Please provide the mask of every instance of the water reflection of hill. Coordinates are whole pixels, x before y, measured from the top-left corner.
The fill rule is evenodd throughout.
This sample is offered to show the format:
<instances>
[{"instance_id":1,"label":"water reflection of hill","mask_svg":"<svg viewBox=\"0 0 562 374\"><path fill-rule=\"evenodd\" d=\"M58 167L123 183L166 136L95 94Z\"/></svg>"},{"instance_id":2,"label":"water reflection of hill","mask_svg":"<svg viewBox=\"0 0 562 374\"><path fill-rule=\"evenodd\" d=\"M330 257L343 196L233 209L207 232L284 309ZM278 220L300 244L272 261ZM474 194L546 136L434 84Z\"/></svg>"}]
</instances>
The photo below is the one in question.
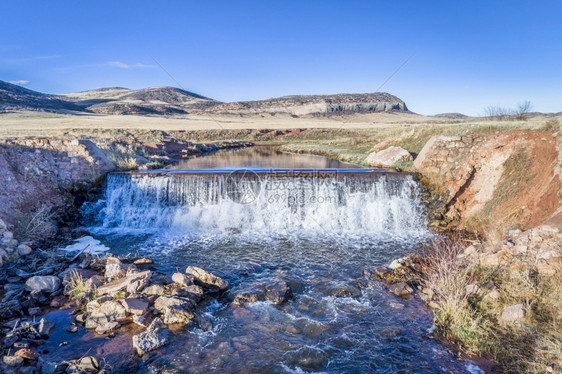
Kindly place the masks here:
<instances>
[{"instance_id":1,"label":"water reflection of hill","mask_svg":"<svg viewBox=\"0 0 562 374\"><path fill-rule=\"evenodd\" d=\"M231 150L222 150L210 155L186 160L182 160L170 167L173 169L201 169L231 167L246 167L255 166L277 168L357 168L358 166L326 158L322 156L299 154L293 154L281 152L277 147L259 147Z\"/></svg>"}]
</instances>

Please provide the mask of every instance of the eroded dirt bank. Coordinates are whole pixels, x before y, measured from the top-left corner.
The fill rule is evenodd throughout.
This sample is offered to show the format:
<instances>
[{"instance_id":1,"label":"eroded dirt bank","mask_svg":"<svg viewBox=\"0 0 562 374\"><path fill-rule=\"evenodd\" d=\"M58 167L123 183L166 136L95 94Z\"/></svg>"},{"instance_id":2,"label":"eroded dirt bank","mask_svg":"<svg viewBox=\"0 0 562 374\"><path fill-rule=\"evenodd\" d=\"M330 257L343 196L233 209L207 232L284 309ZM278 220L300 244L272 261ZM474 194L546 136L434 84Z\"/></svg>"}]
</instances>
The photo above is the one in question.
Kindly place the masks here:
<instances>
[{"instance_id":1,"label":"eroded dirt bank","mask_svg":"<svg viewBox=\"0 0 562 374\"><path fill-rule=\"evenodd\" d=\"M426 177L426 182L443 192L445 207L444 217L457 224L470 228L486 222L511 228L528 229L539 225L556 213L560 205L561 193L562 135L548 131L513 130L490 135L476 136L437 136L430 139L414 161L415 168Z\"/></svg>"}]
</instances>

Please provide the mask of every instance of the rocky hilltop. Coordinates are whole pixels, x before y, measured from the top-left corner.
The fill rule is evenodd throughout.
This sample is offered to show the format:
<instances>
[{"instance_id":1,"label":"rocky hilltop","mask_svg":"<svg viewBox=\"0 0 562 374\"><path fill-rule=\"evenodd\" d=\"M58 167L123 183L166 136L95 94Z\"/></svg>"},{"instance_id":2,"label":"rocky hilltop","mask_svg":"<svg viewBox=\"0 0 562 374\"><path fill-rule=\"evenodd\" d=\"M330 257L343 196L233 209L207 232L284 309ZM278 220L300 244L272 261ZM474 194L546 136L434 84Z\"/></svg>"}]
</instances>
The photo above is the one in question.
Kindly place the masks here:
<instances>
[{"instance_id":1,"label":"rocky hilltop","mask_svg":"<svg viewBox=\"0 0 562 374\"><path fill-rule=\"evenodd\" d=\"M298 95L254 101L233 102L225 103L195 93L172 87L158 87L135 90L120 87L104 88L60 95L49 95L30 90L8 83L0 81L0 111L38 110L60 112L85 112L110 115L164 115L169 116L202 113L246 114L269 113L287 113L294 115L348 113L408 111L405 103L395 96L385 93L351 94L317 95Z\"/></svg>"},{"instance_id":2,"label":"rocky hilltop","mask_svg":"<svg viewBox=\"0 0 562 374\"><path fill-rule=\"evenodd\" d=\"M209 111L217 112L236 113L262 113L266 112L281 113L287 113L298 115L321 113L364 112L407 111L406 104L401 100L395 96L385 93L370 93L366 94L346 94L324 95L301 95L287 96L257 101L249 101L219 104L209 108Z\"/></svg>"}]
</instances>

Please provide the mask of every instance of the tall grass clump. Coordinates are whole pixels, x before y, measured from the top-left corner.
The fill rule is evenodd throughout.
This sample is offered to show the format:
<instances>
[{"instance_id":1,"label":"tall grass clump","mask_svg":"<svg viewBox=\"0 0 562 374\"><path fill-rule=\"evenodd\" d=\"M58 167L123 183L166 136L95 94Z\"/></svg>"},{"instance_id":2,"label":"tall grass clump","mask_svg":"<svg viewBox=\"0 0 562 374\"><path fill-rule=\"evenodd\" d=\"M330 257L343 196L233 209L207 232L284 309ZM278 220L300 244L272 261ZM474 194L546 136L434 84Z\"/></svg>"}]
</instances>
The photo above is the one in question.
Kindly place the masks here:
<instances>
[{"instance_id":1,"label":"tall grass clump","mask_svg":"<svg viewBox=\"0 0 562 374\"><path fill-rule=\"evenodd\" d=\"M494 360L505 373L562 373L562 276L559 272L553 276L541 276L531 268L520 269L496 267L482 267L473 261L466 260L462 254L466 245L460 237L434 239L422 248L422 280L424 287L431 289L434 295L432 305L437 336L452 344L460 351ZM524 319L516 322L507 322L502 320L501 315L506 306L522 303L526 312Z\"/></svg>"}]
</instances>

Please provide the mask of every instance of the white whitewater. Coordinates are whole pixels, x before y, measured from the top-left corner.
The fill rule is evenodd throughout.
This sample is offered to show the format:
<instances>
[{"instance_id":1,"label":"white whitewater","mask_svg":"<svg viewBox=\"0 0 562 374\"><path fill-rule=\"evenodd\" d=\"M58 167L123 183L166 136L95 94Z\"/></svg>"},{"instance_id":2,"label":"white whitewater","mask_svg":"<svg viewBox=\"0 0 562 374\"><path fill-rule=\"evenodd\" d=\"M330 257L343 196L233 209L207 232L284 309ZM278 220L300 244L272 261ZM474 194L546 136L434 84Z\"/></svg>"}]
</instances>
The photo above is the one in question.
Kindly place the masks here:
<instances>
[{"instance_id":1,"label":"white whitewater","mask_svg":"<svg viewBox=\"0 0 562 374\"><path fill-rule=\"evenodd\" d=\"M109 175L103 198L88 207L87 211L98 227L111 230L126 230L130 229L157 230L171 229L180 232L231 233L270 233L283 234L299 232L368 234L382 232L397 234L408 234L426 232L426 224L424 208L420 201L418 184L408 175L385 173L365 175L341 174L335 177L262 175L259 180L239 178L238 186L250 187L250 196L237 196L244 204L233 201L231 177L226 173L200 175L194 174L180 174L172 175L116 173Z\"/></svg>"}]
</instances>

